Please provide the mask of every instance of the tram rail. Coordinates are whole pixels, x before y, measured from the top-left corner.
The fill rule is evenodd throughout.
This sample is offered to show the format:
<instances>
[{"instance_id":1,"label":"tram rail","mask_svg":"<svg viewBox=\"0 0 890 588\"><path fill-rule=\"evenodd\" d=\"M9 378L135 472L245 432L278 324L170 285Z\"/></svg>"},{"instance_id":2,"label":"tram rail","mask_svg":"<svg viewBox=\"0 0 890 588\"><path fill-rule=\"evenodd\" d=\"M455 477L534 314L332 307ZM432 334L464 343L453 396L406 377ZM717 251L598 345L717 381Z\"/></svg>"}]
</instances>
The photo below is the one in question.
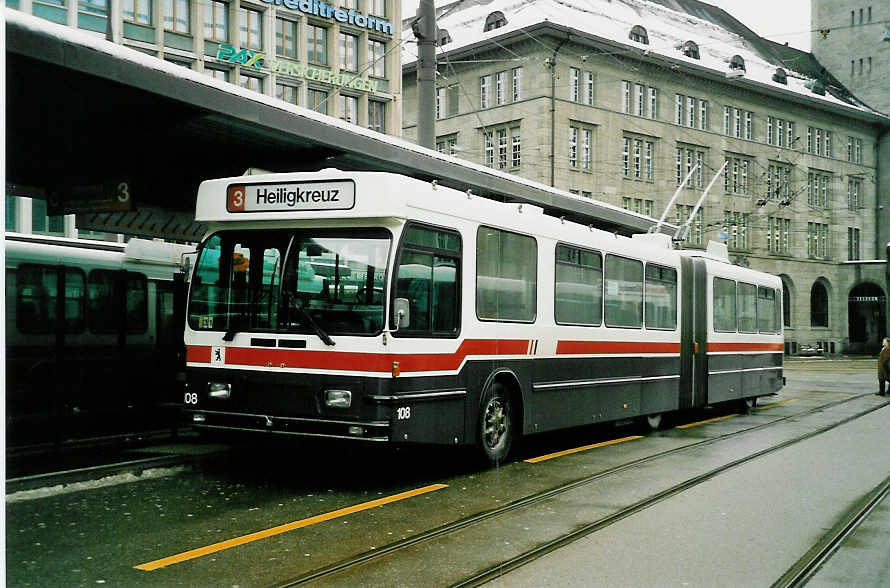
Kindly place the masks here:
<instances>
[{"instance_id":1,"label":"tram rail","mask_svg":"<svg viewBox=\"0 0 890 588\"><path fill-rule=\"evenodd\" d=\"M834 554L841 546L846 538L852 534L868 517L881 502L890 495L890 475L885 480L847 511L835 526L785 573L773 584L771 588L794 588L805 585Z\"/></svg>"},{"instance_id":2,"label":"tram rail","mask_svg":"<svg viewBox=\"0 0 890 588\"><path fill-rule=\"evenodd\" d=\"M864 396L852 396L765 423L695 442L684 446L649 455L514 501L508 504L473 515L374 549L274 584L280 588L304 585L321 580L331 581L339 574L345 574L373 561L396 554L414 546L450 535L460 531L536 505L560 495L628 470L671 456L691 451L755 431L773 427L779 424L861 399ZM824 433L883 408L887 403L881 403L830 424L735 460L691 478L554 539L541 544L508 560L477 572L454 585L462 587L477 586L487 582L553 551L607 527L669 498L701 484L724 472Z\"/></svg>"}]
</instances>

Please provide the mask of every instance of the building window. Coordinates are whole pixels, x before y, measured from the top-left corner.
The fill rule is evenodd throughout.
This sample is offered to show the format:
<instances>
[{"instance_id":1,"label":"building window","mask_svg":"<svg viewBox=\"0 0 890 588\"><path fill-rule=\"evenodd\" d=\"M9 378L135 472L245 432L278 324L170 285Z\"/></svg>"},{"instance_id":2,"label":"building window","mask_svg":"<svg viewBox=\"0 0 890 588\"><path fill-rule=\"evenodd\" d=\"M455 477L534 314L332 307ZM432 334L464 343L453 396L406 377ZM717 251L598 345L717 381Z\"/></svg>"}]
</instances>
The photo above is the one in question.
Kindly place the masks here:
<instances>
[{"instance_id":1,"label":"building window","mask_svg":"<svg viewBox=\"0 0 890 588\"><path fill-rule=\"evenodd\" d=\"M263 93L263 79L256 76L252 76L244 74L240 74L239 79L239 85L244 88L258 92Z\"/></svg>"},{"instance_id":2,"label":"building window","mask_svg":"<svg viewBox=\"0 0 890 588\"><path fill-rule=\"evenodd\" d=\"M579 131L578 127L570 126L569 129L569 167L575 169L578 167L577 162L577 152Z\"/></svg>"},{"instance_id":3,"label":"building window","mask_svg":"<svg viewBox=\"0 0 890 588\"><path fill-rule=\"evenodd\" d=\"M790 230L791 220L786 218L770 216L767 220L767 250L771 253L781 255L790 255L791 251Z\"/></svg>"},{"instance_id":4,"label":"building window","mask_svg":"<svg viewBox=\"0 0 890 588\"><path fill-rule=\"evenodd\" d=\"M245 8L240 8L240 43L242 48L247 48L257 50L262 50L263 46L262 41L262 17L263 15L261 11Z\"/></svg>"},{"instance_id":5,"label":"building window","mask_svg":"<svg viewBox=\"0 0 890 588\"><path fill-rule=\"evenodd\" d=\"M808 172L807 193L807 205L824 208L829 208L831 197L831 183L832 179L831 175L824 172Z\"/></svg>"},{"instance_id":6,"label":"building window","mask_svg":"<svg viewBox=\"0 0 890 588\"><path fill-rule=\"evenodd\" d=\"M297 36L298 26L298 22L280 18L276 18L276 54L280 56L287 57L294 59L298 59L298 40Z\"/></svg>"},{"instance_id":7,"label":"building window","mask_svg":"<svg viewBox=\"0 0 890 588\"><path fill-rule=\"evenodd\" d=\"M326 91L310 88L309 87L307 95L307 105L310 109L327 115L327 104L328 94Z\"/></svg>"},{"instance_id":8,"label":"building window","mask_svg":"<svg viewBox=\"0 0 890 588\"><path fill-rule=\"evenodd\" d=\"M346 71L353 72L357 72L358 68L358 42L359 40L357 36L344 33L340 33L339 37L340 63L340 69Z\"/></svg>"},{"instance_id":9,"label":"building window","mask_svg":"<svg viewBox=\"0 0 890 588\"><path fill-rule=\"evenodd\" d=\"M385 77L385 43L374 39L369 39L367 48L369 72L371 76L380 78Z\"/></svg>"},{"instance_id":10,"label":"building window","mask_svg":"<svg viewBox=\"0 0 890 588\"><path fill-rule=\"evenodd\" d=\"M624 136L623 141L623 150L622 154L623 162L623 175L629 178L651 180L654 176L654 160L653 156L654 150L654 142L641 138Z\"/></svg>"},{"instance_id":11,"label":"building window","mask_svg":"<svg viewBox=\"0 0 890 588\"><path fill-rule=\"evenodd\" d=\"M653 119L658 119L658 92L657 88L651 87L648 90L649 94L648 107L648 118Z\"/></svg>"},{"instance_id":12,"label":"building window","mask_svg":"<svg viewBox=\"0 0 890 588\"><path fill-rule=\"evenodd\" d=\"M327 65L327 28L308 24L307 31L307 60L311 63L323 65Z\"/></svg>"},{"instance_id":13,"label":"building window","mask_svg":"<svg viewBox=\"0 0 890 588\"><path fill-rule=\"evenodd\" d=\"M107 6L107 0L79 0L78 5L78 10L82 12L103 16L107 16L108 9Z\"/></svg>"},{"instance_id":14,"label":"building window","mask_svg":"<svg viewBox=\"0 0 890 588\"><path fill-rule=\"evenodd\" d=\"M860 229L856 228L848 227L848 260L853 261L860 259Z\"/></svg>"},{"instance_id":15,"label":"building window","mask_svg":"<svg viewBox=\"0 0 890 588\"><path fill-rule=\"evenodd\" d=\"M229 70L210 67L205 65L204 74L212 78L228 82L230 77Z\"/></svg>"},{"instance_id":16,"label":"building window","mask_svg":"<svg viewBox=\"0 0 890 588\"><path fill-rule=\"evenodd\" d=\"M385 115L386 103L378 100L368 100L368 127L373 130L383 133L385 133Z\"/></svg>"},{"instance_id":17,"label":"building window","mask_svg":"<svg viewBox=\"0 0 890 588\"><path fill-rule=\"evenodd\" d=\"M690 229L687 233L684 239L684 243L689 244L701 245L703 238L703 214L701 209L697 210L694 218L690 225ZM694 207L690 205L677 204L676 207L676 222L678 227L684 225L689 219Z\"/></svg>"},{"instance_id":18,"label":"building window","mask_svg":"<svg viewBox=\"0 0 890 588\"><path fill-rule=\"evenodd\" d=\"M829 314L828 295L825 287L821 282L817 282L812 286L810 303L811 311L811 327L828 327L828 318Z\"/></svg>"},{"instance_id":19,"label":"building window","mask_svg":"<svg viewBox=\"0 0 890 588\"><path fill-rule=\"evenodd\" d=\"M585 71L584 74L584 86L582 92L582 102L587 105L594 105L595 87L595 77L593 72Z\"/></svg>"},{"instance_id":20,"label":"building window","mask_svg":"<svg viewBox=\"0 0 890 588\"><path fill-rule=\"evenodd\" d=\"M622 200L622 207L626 210L631 210L637 213L644 214L651 217L654 206L654 201L649 199L625 197Z\"/></svg>"},{"instance_id":21,"label":"building window","mask_svg":"<svg viewBox=\"0 0 890 588\"><path fill-rule=\"evenodd\" d=\"M371 14L377 16L386 16L386 9L385 11L386 4L385 0L368 0L368 9Z\"/></svg>"},{"instance_id":22,"label":"building window","mask_svg":"<svg viewBox=\"0 0 890 588\"><path fill-rule=\"evenodd\" d=\"M519 127L510 128L511 136L511 167L516 168L521 166L521 136Z\"/></svg>"},{"instance_id":23,"label":"building window","mask_svg":"<svg viewBox=\"0 0 890 588\"><path fill-rule=\"evenodd\" d=\"M685 97L680 94L675 94L675 124L683 126L684 122L684 107Z\"/></svg>"},{"instance_id":24,"label":"building window","mask_svg":"<svg viewBox=\"0 0 890 588\"><path fill-rule=\"evenodd\" d=\"M447 116L457 116L459 113L459 107L460 87L457 83L452 85L448 86L446 99L447 105Z\"/></svg>"},{"instance_id":25,"label":"building window","mask_svg":"<svg viewBox=\"0 0 890 588\"><path fill-rule=\"evenodd\" d=\"M861 205L860 197L861 191L861 181L857 179L848 179L847 200L847 206L849 211L858 211Z\"/></svg>"},{"instance_id":26,"label":"building window","mask_svg":"<svg viewBox=\"0 0 890 588\"><path fill-rule=\"evenodd\" d=\"M829 225L821 223L808 222L807 234L808 238L807 249L808 257L813 258L827 259L829 256Z\"/></svg>"},{"instance_id":27,"label":"building window","mask_svg":"<svg viewBox=\"0 0 890 588\"><path fill-rule=\"evenodd\" d=\"M515 102L520 100L522 96L522 67L512 68L512 101Z\"/></svg>"},{"instance_id":28,"label":"building window","mask_svg":"<svg viewBox=\"0 0 890 588\"><path fill-rule=\"evenodd\" d=\"M485 32L499 28L504 26L507 24L507 20L502 12L497 11L488 15L485 22L483 31Z\"/></svg>"},{"instance_id":29,"label":"building window","mask_svg":"<svg viewBox=\"0 0 890 588\"><path fill-rule=\"evenodd\" d=\"M491 132L483 132L483 142L484 164L488 167L494 167L494 145Z\"/></svg>"},{"instance_id":30,"label":"building window","mask_svg":"<svg viewBox=\"0 0 890 588\"><path fill-rule=\"evenodd\" d=\"M641 84L634 84L634 114L638 116L644 116L645 108L645 86Z\"/></svg>"},{"instance_id":31,"label":"building window","mask_svg":"<svg viewBox=\"0 0 890 588\"><path fill-rule=\"evenodd\" d=\"M692 128L696 128L696 123L697 105L695 97L687 96L686 99L686 126Z\"/></svg>"},{"instance_id":32,"label":"building window","mask_svg":"<svg viewBox=\"0 0 890 588\"><path fill-rule=\"evenodd\" d=\"M228 42L228 3L215 0L210 0L204 10L204 35L205 39L218 42Z\"/></svg>"},{"instance_id":33,"label":"building window","mask_svg":"<svg viewBox=\"0 0 890 588\"><path fill-rule=\"evenodd\" d=\"M748 234L749 220L750 214L737 211L724 211L724 230L728 236L728 240L727 244L729 248L745 250L749 248Z\"/></svg>"},{"instance_id":34,"label":"building window","mask_svg":"<svg viewBox=\"0 0 890 588\"><path fill-rule=\"evenodd\" d=\"M276 97L286 102L293 104L298 104L298 87L289 84L276 83Z\"/></svg>"},{"instance_id":35,"label":"building window","mask_svg":"<svg viewBox=\"0 0 890 588\"><path fill-rule=\"evenodd\" d=\"M696 164L698 166L696 170L685 186L687 188L701 188L704 184L704 176L703 171L705 159L705 152L700 148L692 146L678 146L676 154L676 182L679 186Z\"/></svg>"},{"instance_id":36,"label":"building window","mask_svg":"<svg viewBox=\"0 0 890 588\"><path fill-rule=\"evenodd\" d=\"M492 75L480 76L480 108L483 109L490 107L490 102L492 79Z\"/></svg>"},{"instance_id":37,"label":"building window","mask_svg":"<svg viewBox=\"0 0 890 588\"><path fill-rule=\"evenodd\" d=\"M786 200L790 198L792 189L791 182L791 165L772 163L768 166L766 182L767 186L767 193L766 198L769 200Z\"/></svg>"},{"instance_id":38,"label":"building window","mask_svg":"<svg viewBox=\"0 0 890 588\"><path fill-rule=\"evenodd\" d=\"M723 172L724 176L725 190L727 193L743 195L749 194L748 172L750 160L729 155L726 159L727 165Z\"/></svg>"},{"instance_id":39,"label":"building window","mask_svg":"<svg viewBox=\"0 0 890 588\"><path fill-rule=\"evenodd\" d=\"M152 7L151 0L124 0L123 7L123 16L124 20L140 24L148 25L152 25L151 17Z\"/></svg>"},{"instance_id":40,"label":"building window","mask_svg":"<svg viewBox=\"0 0 890 588\"><path fill-rule=\"evenodd\" d=\"M443 118L445 110L446 88L442 87L436 87L435 103L435 107L436 117L437 120Z\"/></svg>"},{"instance_id":41,"label":"building window","mask_svg":"<svg viewBox=\"0 0 890 588\"><path fill-rule=\"evenodd\" d=\"M644 44L649 44L648 34L645 28L639 25L635 25L631 30L629 36L630 39L636 42Z\"/></svg>"},{"instance_id":42,"label":"building window","mask_svg":"<svg viewBox=\"0 0 890 588\"><path fill-rule=\"evenodd\" d=\"M437 138L436 146L436 150L441 153L452 155L455 153L455 149L457 142L457 138L455 134L451 136Z\"/></svg>"},{"instance_id":43,"label":"building window","mask_svg":"<svg viewBox=\"0 0 890 588\"><path fill-rule=\"evenodd\" d=\"M505 87L506 72L502 71L495 74L495 105L503 105L505 102Z\"/></svg>"},{"instance_id":44,"label":"building window","mask_svg":"<svg viewBox=\"0 0 890 588\"><path fill-rule=\"evenodd\" d=\"M573 102L580 102L580 88L581 78L580 69L571 67L569 69L569 100Z\"/></svg>"},{"instance_id":45,"label":"building window","mask_svg":"<svg viewBox=\"0 0 890 588\"><path fill-rule=\"evenodd\" d=\"M188 34L190 30L189 4L188 0L165 0L164 5L164 13L163 17L164 23L164 29L172 32Z\"/></svg>"},{"instance_id":46,"label":"building window","mask_svg":"<svg viewBox=\"0 0 890 588\"><path fill-rule=\"evenodd\" d=\"M357 123L357 109L358 101L357 97L340 94L339 96L340 116L341 119L350 123L355 124Z\"/></svg>"},{"instance_id":47,"label":"building window","mask_svg":"<svg viewBox=\"0 0 890 588\"><path fill-rule=\"evenodd\" d=\"M628 81L622 81L622 112L626 114L630 114L632 112L631 108L631 83Z\"/></svg>"},{"instance_id":48,"label":"building window","mask_svg":"<svg viewBox=\"0 0 890 588\"><path fill-rule=\"evenodd\" d=\"M497 138L498 162L498 168L503 169L507 167L508 157L508 133L506 128L496 130Z\"/></svg>"},{"instance_id":49,"label":"building window","mask_svg":"<svg viewBox=\"0 0 890 588\"><path fill-rule=\"evenodd\" d=\"M581 128L581 143L580 166L585 171L591 171L592 163L592 130L588 128Z\"/></svg>"}]
</instances>

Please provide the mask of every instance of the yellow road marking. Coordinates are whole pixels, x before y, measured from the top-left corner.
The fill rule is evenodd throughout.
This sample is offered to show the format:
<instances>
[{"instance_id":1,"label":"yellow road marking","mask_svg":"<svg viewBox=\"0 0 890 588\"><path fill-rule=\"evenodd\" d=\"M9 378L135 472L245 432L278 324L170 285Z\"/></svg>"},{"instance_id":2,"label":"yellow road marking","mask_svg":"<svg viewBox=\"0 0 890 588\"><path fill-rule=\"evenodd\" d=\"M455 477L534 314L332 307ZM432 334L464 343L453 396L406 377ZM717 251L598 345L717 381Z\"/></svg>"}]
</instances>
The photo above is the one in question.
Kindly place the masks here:
<instances>
[{"instance_id":1,"label":"yellow road marking","mask_svg":"<svg viewBox=\"0 0 890 588\"><path fill-rule=\"evenodd\" d=\"M726 415L719 417L714 418L692 423L677 426L676 428L681 429L685 429L701 425L720 421L725 420L739 416L736 412L732 414Z\"/></svg>"},{"instance_id":2,"label":"yellow road marking","mask_svg":"<svg viewBox=\"0 0 890 588\"><path fill-rule=\"evenodd\" d=\"M757 408L758 411L774 408L780 406L793 402L797 400L797 398L790 398L785 400L767 405Z\"/></svg>"},{"instance_id":3,"label":"yellow road marking","mask_svg":"<svg viewBox=\"0 0 890 588\"><path fill-rule=\"evenodd\" d=\"M584 451L596 448L612 445L642 438L641 436L631 436L623 438L617 439L590 445L562 451L542 456L524 460L527 463L536 463L570 454Z\"/></svg>"},{"instance_id":4,"label":"yellow road marking","mask_svg":"<svg viewBox=\"0 0 890 588\"><path fill-rule=\"evenodd\" d=\"M447 487L445 484L435 484L428 486L345 508L249 534L146 563L134 566L135 569L150 571L170 565L224 550L262 539L326 521L412 497Z\"/></svg>"}]
</instances>

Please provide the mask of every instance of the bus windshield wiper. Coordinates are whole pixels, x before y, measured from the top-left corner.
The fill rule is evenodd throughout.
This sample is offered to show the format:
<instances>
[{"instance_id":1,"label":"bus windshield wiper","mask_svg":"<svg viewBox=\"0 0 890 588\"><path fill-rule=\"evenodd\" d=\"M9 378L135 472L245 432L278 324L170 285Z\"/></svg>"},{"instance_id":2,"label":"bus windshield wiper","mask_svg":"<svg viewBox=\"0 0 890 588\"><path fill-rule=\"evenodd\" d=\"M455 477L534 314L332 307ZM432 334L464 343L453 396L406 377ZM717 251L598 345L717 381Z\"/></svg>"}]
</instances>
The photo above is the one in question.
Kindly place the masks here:
<instances>
[{"instance_id":1,"label":"bus windshield wiper","mask_svg":"<svg viewBox=\"0 0 890 588\"><path fill-rule=\"evenodd\" d=\"M306 320L313 329L317 335L326 345L332 346L336 345L334 341L316 322L302 304L294 304L294 306Z\"/></svg>"}]
</instances>

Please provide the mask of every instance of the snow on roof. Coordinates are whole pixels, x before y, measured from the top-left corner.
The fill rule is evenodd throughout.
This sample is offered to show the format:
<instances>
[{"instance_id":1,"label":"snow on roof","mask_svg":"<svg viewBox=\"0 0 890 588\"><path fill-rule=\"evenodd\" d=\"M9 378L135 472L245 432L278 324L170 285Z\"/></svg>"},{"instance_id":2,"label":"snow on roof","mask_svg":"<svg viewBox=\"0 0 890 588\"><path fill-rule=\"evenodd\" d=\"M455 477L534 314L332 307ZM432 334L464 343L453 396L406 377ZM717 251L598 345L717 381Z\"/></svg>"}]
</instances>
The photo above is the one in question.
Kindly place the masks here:
<instances>
[{"instance_id":1,"label":"snow on roof","mask_svg":"<svg viewBox=\"0 0 890 588\"><path fill-rule=\"evenodd\" d=\"M532 188L558 194L564 197L592 204L600 208L614 210L623 214L644 219L648 217L605 202L597 201L515 175L441 153L433 149L425 148L405 140L350 123L285 101L220 80L130 48L108 41L101 35L65 26L9 8L4 6L3 13L7 23L41 34L61 39L67 42L89 48L141 66L156 70L194 83L216 88L227 93L238 95L249 100L286 111L296 116L316 121L395 146L424 156L454 163L467 168Z\"/></svg>"},{"instance_id":2,"label":"snow on roof","mask_svg":"<svg viewBox=\"0 0 890 588\"><path fill-rule=\"evenodd\" d=\"M729 71L729 63L735 54L743 58L746 68L743 78L782 91L789 91L819 101L863 112L876 113L871 109L844 101L828 93L822 95L814 94L809 87L814 80L782 63L775 57L762 53L741 35L716 23L687 12L681 12L650 0L490 0L463 0L440 9L437 26L448 31L452 41L439 51L451 51L520 31L529 27L547 22L625 45L628 49L615 55L639 56L644 52L651 58L661 57L709 69L720 75ZM507 25L488 31L483 31L486 17L494 11L501 11L507 19ZM649 44L632 41L628 35L635 24L644 27L648 34ZM414 46L403 42L403 65L413 64L418 60ZM687 56L680 49L688 41L694 41L699 47L700 59ZM779 66L787 72L787 85L776 82L771 78ZM403 41L413 40L411 27L404 26ZM529 40L542 41L527 33Z\"/></svg>"}]
</instances>

